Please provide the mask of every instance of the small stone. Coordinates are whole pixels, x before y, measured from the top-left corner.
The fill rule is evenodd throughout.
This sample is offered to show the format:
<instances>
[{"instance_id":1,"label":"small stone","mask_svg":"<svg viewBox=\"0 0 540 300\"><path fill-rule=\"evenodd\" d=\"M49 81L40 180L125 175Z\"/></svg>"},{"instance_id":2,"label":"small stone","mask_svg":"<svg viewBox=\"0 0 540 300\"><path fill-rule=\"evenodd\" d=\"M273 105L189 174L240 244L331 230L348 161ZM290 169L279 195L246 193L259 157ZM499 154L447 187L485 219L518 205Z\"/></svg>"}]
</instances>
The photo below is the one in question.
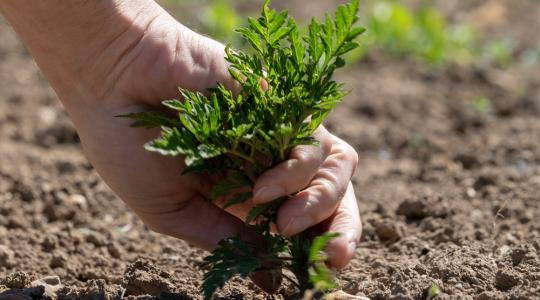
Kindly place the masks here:
<instances>
[{"instance_id":1,"label":"small stone","mask_svg":"<svg viewBox=\"0 0 540 300\"><path fill-rule=\"evenodd\" d=\"M126 288L126 295L138 295L153 294L151 295L159 294L163 292L173 292L173 286L167 278L171 276L163 276L163 272L158 268L149 262L138 258L136 261L128 266L125 272L122 285Z\"/></svg>"},{"instance_id":2,"label":"small stone","mask_svg":"<svg viewBox=\"0 0 540 300\"><path fill-rule=\"evenodd\" d=\"M500 292L488 291L486 291L478 295L473 299L476 300L502 300L507 298L505 296L500 294Z\"/></svg>"},{"instance_id":3,"label":"small stone","mask_svg":"<svg viewBox=\"0 0 540 300\"><path fill-rule=\"evenodd\" d=\"M57 162L56 163L56 167L59 173L61 174L65 174L72 173L76 171L76 167L72 162L68 161L59 161Z\"/></svg>"},{"instance_id":4,"label":"small stone","mask_svg":"<svg viewBox=\"0 0 540 300\"><path fill-rule=\"evenodd\" d=\"M512 269L502 269L497 272L496 277L496 288L502 291L507 291L511 289L517 285L521 282L520 274L516 271Z\"/></svg>"},{"instance_id":5,"label":"small stone","mask_svg":"<svg viewBox=\"0 0 540 300\"><path fill-rule=\"evenodd\" d=\"M78 207L83 210L86 210L88 207L87 199L83 195L77 194L73 194L66 198L66 202L69 204L71 204Z\"/></svg>"},{"instance_id":6,"label":"small stone","mask_svg":"<svg viewBox=\"0 0 540 300\"><path fill-rule=\"evenodd\" d=\"M511 250L510 255L514 266L518 266L524 259L529 252L528 249L518 248L516 248Z\"/></svg>"},{"instance_id":7,"label":"small stone","mask_svg":"<svg viewBox=\"0 0 540 300\"><path fill-rule=\"evenodd\" d=\"M403 237L403 228L394 222L393 222L386 220L376 225L375 230L375 231L377 235L381 241L391 242L395 242L399 240Z\"/></svg>"},{"instance_id":8,"label":"small stone","mask_svg":"<svg viewBox=\"0 0 540 300\"><path fill-rule=\"evenodd\" d=\"M44 251L49 252L53 250L57 247L58 242L58 238L56 236L52 235L49 235L45 237L41 244Z\"/></svg>"},{"instance_id":9,"label":"small stone","mask_svg":"<svg viewBox=\"0 0 540 300\"><path fill-rule=\"evenodd\" d=\"M112 257L117 259L121 258L121 252L120 248L116 243L112 242L107 245L107 249L109 253L111 256Z\"/></svg>"},{"instance_id":10,"label":"small stone","mask_svg":"<svg viewBox=\"0 0 540 300\"><path fill-rule=\"evenodd\" d=\"M56 298L56 292L64 286L61 283L60 278L57 276L49 276L33 281L31 284L32 287L37 287L41 286L44 287L45 291L44 292L44 296L52 298Z\"/></svg>"},{"instance_id":11,"label":"small stone","mask_svg":"<svg viewBox=\"0 0 540 300\"><path fill-rule=\"evenodd\" d=\"M61 268L65 267L67 263L67 259L63 253L57 253L53 255L50 262L50 267L54 269L55 268Z\"/></svg>"},{"instance_id":12,"label":"small stone","mask_svg":"<svg viewBox=\"0 0 540 300\"><path fill-rule=\"evenodd\" d=\"M86 239L86 241L91 244L95 245L97 247L101 247L105 245L106 243L106 241L104 237L99 233L92 231L91 231L87 234Z\"/></svg>"},{"instance_id":13,"label":"small stone","mask_svg":"<svg viewBox=\"0 0 540 300\"><path fill-rule=\"evenodd\" d=\"M352 295L340 290L336 291L328 294L323 297L323 299L328 300L370 300L369 298L362 296L356 295ZM317 299L313 297L312 299ZM306 297L303 298L306 299Z\"/></svg>"}]
</instances>

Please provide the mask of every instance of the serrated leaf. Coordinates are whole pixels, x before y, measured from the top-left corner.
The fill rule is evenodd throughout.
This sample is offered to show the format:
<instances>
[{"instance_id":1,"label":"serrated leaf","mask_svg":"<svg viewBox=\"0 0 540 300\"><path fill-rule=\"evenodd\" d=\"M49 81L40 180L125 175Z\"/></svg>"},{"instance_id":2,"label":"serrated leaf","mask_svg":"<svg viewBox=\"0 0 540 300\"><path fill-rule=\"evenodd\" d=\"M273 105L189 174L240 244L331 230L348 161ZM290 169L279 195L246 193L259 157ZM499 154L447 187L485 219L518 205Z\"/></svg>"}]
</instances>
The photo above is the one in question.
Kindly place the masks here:
<instances>
[{"instance_id":1,"label":"serrated leaf","mask_svg":"<svg viewBox=\"0 0 540 300\"><path fill-rule=\"evenodd\" d=\"M316 289L323 291L327 291L335 288L334 275L333 271L327 266L325 262L327 258L327 254L323 252L328 245L331 240L339 236L339 233L328 233L323 235L319 236L314 239L310 248L309 257L309 262L311 265L309 269L309 275L310 281Z\"/></svg>"},{"instance_id":2,"label":"serrated leaf","mask_svg":"<svg viewBox=\"0 0 540 300\"><path fill-rule=\"evenodd\" d=\"M256 51L262 54L264 53L263 48L261 41L257 35L252 31L251 31L247 28L242 28L237 30L237 32L241 33L244 37ZM235 77L236 81L242 81L236 77Z\"/></svg>"},{"instance_id":3,"label":"serrated leaf","mask_svg":"<svg viewBox=\"0 0 540 300\"><path fill-rule=\"evenodd\" d=\"M276 16L272 21L271 25L268 29L268 30L271 35L275 33L284 25L286 20L288 16L288 11L284 11L280 13L276 15Z\"/></svg>"},{"instance_id":4,"label":"serrated leaf","mask_svg":"<svg viewBox=\"0 0 540 300\"><path fill-rule=\"evenodd\" d=\"M184 107L182 103L178 100L174 100L174 99L172 100L166 100L162 102L163 105L171 109L175 110L182 111Z\"/></svg>"},{"instance_id":5,"label":"serrated leaf","mask_svg":"<svg viewBox=\"0 0 540 300\"><path fill-rule=\"evenodd\" d=\"M355 39L360 35L366 32L366 28L362 27L357 27L350 31L347 37L347 41L351 41Z\"/></svg>"},{"instance_id":6,"label":"serrated leaf","mask_svg":"<svg viewBox=\"0 0 540 300\"><path fill-rule=\"evenodd\" d=\"M359 47L359 44L355 42L344 43L340 48L339 51L336 52L336 56L340 56L345 54Z\"/></svg>"},{"instance_id":7,"label":"serrated leaf","mask_svg":"<svg viewBox=\"0 0 540 300\"><path fill-rule=\"evenodd\" d=\"M210 195L211 199L216 199L220 197L228 196L233 190L247 187L251 187L251 180L244 175L239 173L238 171L233 174L229 174L228 178L215 184L212 188Z\"/></svg>"},{"instance_id":8,"label":"serrated leaf","mask_svg":"<svg viewBox=\"0 0 540 300\"><path fill-rule=\"evenodd\" d=\"M272 210L280 206L286 199L287 198L280 198L278 199L267 203L254 206L248 214L245 221L246 224L250 224L254 221L259 217Z\"/></svg>"},{"instance_id":9,"label":"serrated leaf","mask_svg":"<svg viewBox=\"0 0 540 300\"><path fill-rule=\"evenodd\" d=\"M290 34L290 32L294 29L290 26L285 26L287 27L282 27L278 29L275 33L271 35L270 44L274 45L276 44Z\"/></svg>"},{"instance_id":10,"label":"serrated leaf","mask_svg":"<svg viewBox=\"0 0 540 300\"><path fill-rule=\"evenodd\" d=\"M210 268L210 270L204 274L204 279L201 288L204 298L209 300L213 298L214 293L225 285L225 283L235 276L239 276L245 278L260 267L262 263L261 259L257 257L257 253L244 241L237 237L223 240L219 243L217 248L209 256L205 257L201 265L202 268Z\"/></svg>"}]
</instances>

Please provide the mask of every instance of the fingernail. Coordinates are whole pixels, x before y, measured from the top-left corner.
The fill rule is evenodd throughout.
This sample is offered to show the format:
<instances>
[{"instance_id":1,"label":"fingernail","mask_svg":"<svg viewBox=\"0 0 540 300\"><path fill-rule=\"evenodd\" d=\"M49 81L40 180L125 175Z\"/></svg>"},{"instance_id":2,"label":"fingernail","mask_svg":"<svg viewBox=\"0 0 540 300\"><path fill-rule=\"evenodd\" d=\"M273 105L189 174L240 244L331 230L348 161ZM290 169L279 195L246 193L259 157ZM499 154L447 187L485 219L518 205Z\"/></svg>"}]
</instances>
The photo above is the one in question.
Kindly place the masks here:
<instances>
[{"instance_id":1,"label":"fingernail","mask_svg":"<svg viewBox=\"0 0 540 300\"><path fill-rule=\"evenodd\" d=\"M305 230L314 225L312 219L308 217L304 216L300 216L292 219L289 222L283 229L281 232L284 236L291 236L299 233Z\"/></svg>"},{"instance_id":2,"label":"fingernail","mask_svg":"<svg viewBox=\"0 0 540 300\"><path fill-rule=\"evenodd\" d=\"M277 198L285 195L285 193L284 189L279 186L274 185L272 186L266 186L261 188L256 191L253 198L253 202L256 203L263 203L271 201Z\"/></svg>"}]
</instances>

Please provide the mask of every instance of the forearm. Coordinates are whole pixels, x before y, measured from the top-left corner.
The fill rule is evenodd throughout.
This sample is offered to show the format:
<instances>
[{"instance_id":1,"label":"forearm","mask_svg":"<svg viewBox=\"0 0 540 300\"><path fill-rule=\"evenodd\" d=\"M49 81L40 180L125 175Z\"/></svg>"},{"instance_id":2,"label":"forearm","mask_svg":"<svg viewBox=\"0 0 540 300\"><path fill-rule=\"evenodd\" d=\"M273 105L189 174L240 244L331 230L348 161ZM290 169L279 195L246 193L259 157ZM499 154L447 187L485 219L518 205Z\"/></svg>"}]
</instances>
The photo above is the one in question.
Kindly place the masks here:
<instances>
[{"instance_id":1,"label":"forearm","mask_svg":"<svg viewBox=\"0 0 540 300\"><path fill-rule=\"evenodd\" d=\"M84 0L0 0L0 10L12 25L28 48L48 80L63 100L76 98L80 100L86 96L93 99L97 98L107 90L103 81L122 57L144 34L145 30L155 18L163 14L162 9L152 0L96 0L92 1Z\"/></svg>"}]
</instances>

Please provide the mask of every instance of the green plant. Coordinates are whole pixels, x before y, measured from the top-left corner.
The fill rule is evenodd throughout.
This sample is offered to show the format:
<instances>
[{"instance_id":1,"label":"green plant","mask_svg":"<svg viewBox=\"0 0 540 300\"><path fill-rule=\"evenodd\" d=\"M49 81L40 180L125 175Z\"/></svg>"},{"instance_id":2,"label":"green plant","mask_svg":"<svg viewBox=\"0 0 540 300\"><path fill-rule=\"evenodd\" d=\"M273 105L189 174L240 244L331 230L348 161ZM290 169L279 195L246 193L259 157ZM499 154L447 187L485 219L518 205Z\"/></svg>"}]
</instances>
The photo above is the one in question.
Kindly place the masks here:
<instances>
[{"instance_id":1,"label":"green plant","mask_svg":"<svg viewBox=\"0 0 540 300\"><path fill-rule=\"evenodd\" d=\"M478 113L482 115L487 116L492 115L494 110L493 105L490 99L484 96L480 96L472 100L470 104L470 106L474 112Z\"/></svg>"},{"instance_id":2,"label":"green plant","mask_svg":"<svg viewBox=\"0 0 540 300\"><path fill-rule=\"evenodd\" d=\"M449 24L441 13L428 1L424 2L418 10L413 10L401 1L374 1L366 15L368 32L364 44L350 56L353 61L360 59L363 55L373 49L380 49L387 53L400 56L409 56L431 64L459 63L466 64L473 62L477 51L477 34L472 27L465 24Z\"/></svg>"},{"instance_id":3,"label":"green plant","mask_svg":"<svg viewBox=\"0 0 540 300\"><path fill-rule=\"evenodd\" d=\"M439 286L435 283L433 283L426 291L426 300L432 300L436 298L440 295L441 291Z\"/></svg>"},{"instance_id":4,"label":"green plant","mask_svg":"<svg viewBox=\"0 0 540 300\"><path fill-rule=\"evenodd\" d=\"M176 116L153 112L142 112L125 115L135 120L134 127L161 128L161 136L145 145L147 149L166 155L184 155L187 166L183 173L222 174L225 179L214 186L210 194L213 199L228 199L225 207L245 202L252 196L250 192L232 192L241 188L251 188L259 175L286 159L293 148L299 145L318 145L317 141L311 136L338 102L347 94L342 85L332 79L335 70L345 65L344 55L357 47L356 39L365 30L354 25L358 21L359 0L352 0L350 4L339 6L333 18L328 15L322 24L312 19L305 36L301 36L295 21L286 11L278 12L269 8L270 1L266 0L259 19L249 18L247 27L236 30L252 48L250 53L233 51L229 45L226 49L226 58L230 65L229 73L243 87L239 93L233 93L220 83L206 96L201 93L180 89L183 100L164 100L164 105L175 112ZM246 224L254 227L263 243L251 243L235 237L221 241L218 248L204 259L203 266L209 270L204 276L202 291L206 299L211 299L213 294L235 275L246 277L255 272L265 270L280 273L289 269L296 277L290 280L302 291L312 289L323 292L334 288L333 273L325 264L325 255L321 254L335 234L329 234L310 239L304 233L286 239L271 232L270 227L276 220L277 208L289 197L283 197L267 204L253 207L246 220ZM266 84L261 84L263 78Z\"/></svg>"},{"instance_id":5,"label":"green plant","mask_svg":"<svg viewBox=\"0 0 540 300\"><path fill-rule=\"evenodd\" d=\"M516 48L516 44L514 40L510 38L503 38L490 41L484 45L484 47L482 50L482 54L484 61L488 64L494 65L501 68L506 68L510 66L514 61L514 55Z\"/></svg>"},{"instance_id":6,"label":"green plant","mask_svg":"<svg viewBox=\"0 0 540 300\"><path fill-rule=\"evenodd\" d=\"M520 60L521 60L521 64L527 66L535 66L540 63L540 43L537 44L537 45L528 49L522 53Z\"/></svg>"}]
</instances>

